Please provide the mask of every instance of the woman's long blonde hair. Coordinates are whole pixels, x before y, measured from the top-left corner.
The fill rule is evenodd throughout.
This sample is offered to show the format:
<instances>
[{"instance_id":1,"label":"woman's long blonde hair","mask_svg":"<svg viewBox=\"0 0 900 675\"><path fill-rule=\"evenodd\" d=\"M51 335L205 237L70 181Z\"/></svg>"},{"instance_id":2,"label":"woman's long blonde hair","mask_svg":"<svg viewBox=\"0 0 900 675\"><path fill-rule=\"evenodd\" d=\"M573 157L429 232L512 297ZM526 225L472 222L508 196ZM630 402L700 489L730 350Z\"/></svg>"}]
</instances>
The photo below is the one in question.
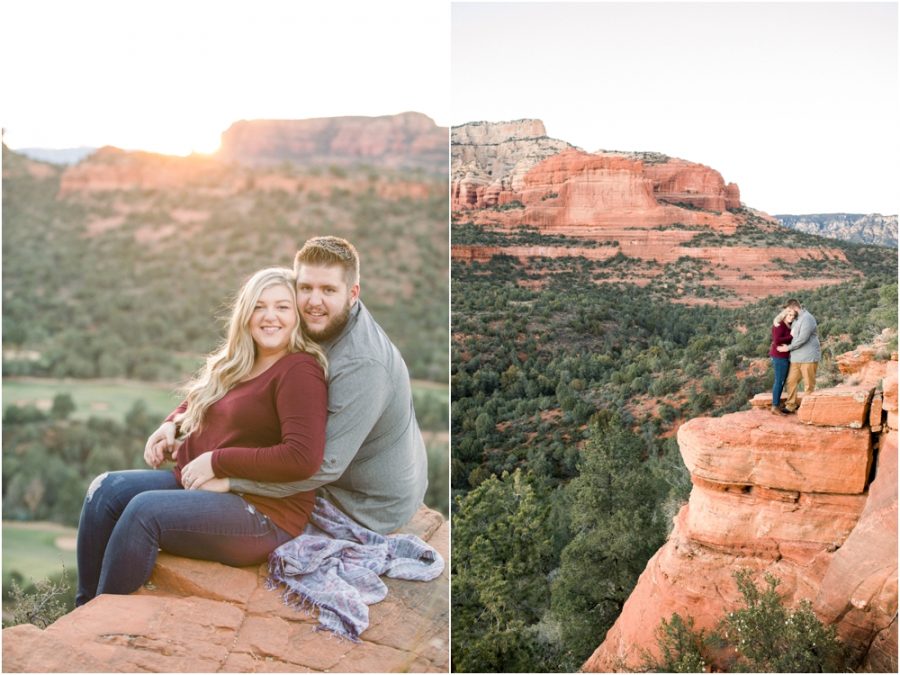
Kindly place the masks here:
<instances>
[{"instance_id":1,"label":"woman's long blonde hair","mask_svg":"<svg viewBox=\"0 0 900 675\"><path fill-rule=\"evenodd\" d=\"M796 318L796 312L793 308L789 307L785 307L782 311L777 314L773 321L773 326L776 326L780 323L784 323L784 320L789 313L795 314L795 320Z\"/></svg>"},{"instance_id":2,"label":"woman's long blonde hair","mask_svg":"<svg viewBox=\"0 0 900 675\"><path fill-rule=\"evenodd\" d=\"M256 350L249 326L250 319L261 294L267 289L280 284L288 287L294 300L294 310L297 315L297 320L290 339L288 349L290 353L301 351L311 353L327 373L327 360L323 350L303 332L296 304L296 276L292 270L280 266L261 270L252 275L239 292L232 306L226 339L220 348L208 356L205 365L193 380L186 385L187 411L175 419L180 425L181 434L186 435L200 428L205 413L211 405L220 399L232 388L246 377L255 363Z\"/></svg>"}]
</instances>

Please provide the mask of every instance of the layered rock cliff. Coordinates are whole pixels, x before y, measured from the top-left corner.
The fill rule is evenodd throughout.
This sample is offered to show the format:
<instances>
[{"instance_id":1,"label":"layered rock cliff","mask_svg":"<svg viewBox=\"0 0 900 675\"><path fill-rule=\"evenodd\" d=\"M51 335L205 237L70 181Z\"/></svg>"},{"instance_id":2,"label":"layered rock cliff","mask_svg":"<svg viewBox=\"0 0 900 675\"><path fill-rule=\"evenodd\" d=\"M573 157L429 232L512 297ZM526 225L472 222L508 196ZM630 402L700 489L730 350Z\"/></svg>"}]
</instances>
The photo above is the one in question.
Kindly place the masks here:
<instances>
[{"instance_id":1,"label":"layered rock cliff","mask_svg":"<svg viewBox=\"0 0 900 675\"><path fill-rule=\"evenodd\" d=\"M432 180L447 173L447 130L420 113L376 117L341 117L300 120L258 120L237 122L222 134L222 148L214 155L172 156L140 151L127 151L110 146L101 148L77 164L66 168L62 175L60 193L62 197L121 190L163 190L184 189L215 196L231 195L249 189L315 190L336 188L363 191L382 181L384 176L366 177L350 187L340 171L324 176L296 176L290 165L306 168L368 166L395 170L426 170ZM397 180L393 179L393 190L401 197L420 197L396 186Z\"/></svg>"},{"instance_id":2,"label":"layered rock cliff","mask_svg":"<svg viewBox=\"0 0 900 675\"><path fill-rule=\"evenodd\" d=\"M640 263L627 271L604 275L600 283L669 283L667 265L682 260L704 265L701 281L695 273L696 284L710 292L686 293L674 300L738 306L771 294L775 288L781 292L798 291L841 282L859 274L838 247L785 241L777 220L741 204L739 187L708 166L655 153L598 151L589 153L558 140L547 138L543 124L536 120L495 123L480 122L453 127L451 138L451 205L455 224L471 223L494 235L513 232L522 227L535 228L540 234L569 237L584 243L594 242L601 246L583 257L603 261L621 254ZM451 255L460 261L485 260L501 253L518 257L526 264L533 259L580 256L584 245L523 247L463 241L454 244Z\"/></svg>"},{"instance_id":3,"label":"layered rock cliff","mask_svg":"<svg viewBox=\"0 0 900 675\"><path fill-rule=\"evenodd\" d=\"M501 194L507 196L521 187L524 175L535 165L541 161L573 146L563 141L547 137L544 125L540 120L525 119L515 121L495 123L475 122L453 127L450 132L453 151L451 157L451 208L475 208L497 205Z\"/></svg>"},{"instance_id":4,"label":"layered rock cliff","mask_svg":"<svg viewBox=\"0 0 900 675\"><path fill-rule=\"evenodd\" d=\"M286 161L305 165L328 164L355 164L362 163L393 168L422 168L446 174L448 134L446 127L439 127L427 116L415 111L400 114L374 117L334 117L299 120L243 120L235 123L222 134L221 147L217 155L222 161L253 165L277 164Z\"/></svg>"},{"instance_id":5,"label":"layered rock cliff","mask_svg":"<svg viewBox=\"0 0 900 675\"><path fill-rule=\"evenodd\" d=\"M440 578L427 583L384 579L390 590L385 600L370 607L370 625L359 644L336 638L329 633L315 631L315 617L283 605L279 592L265 589L266 566L238 568L161 554L148 585L131 596L101 595L42 630L28 623L3 630L3 672L447 672L449 664L448 564ZM423 537L449 561L449 524L437 513L423 507L404 531Z\"/></svg>"},{"instance_id":6,"label":"layered rock cliff","mask_svg":"<svg viewBox=\"0 0 900 675\"><path fill-rule=\"evenodd\" d=\"M781 215L774 216L786 227L810 234L857 243L893 247L898 247L898 215L884 216L880 214L850 214L836 213L830 214Z\"/></svg>"},{"instance_id":7,"label":"layered rock cliff","mask_svg":"<svg viewBox=\"0 0 900 675\"><path fill-rule=\"evenodd\" d=\"M865 671L897 672L897 365L896 354L884 373L883 394L870 382L820 390L804 397L797 416L778 417L761 407L716 418L697 418L683 425L678 432L678 444L693 481L689 502L679 512L667 543L651 558L617 621L584 666L584 670L598 672L641 666L642 650L656 653L655 628L674 613L693 618L697 629L713 629L724 614L738 606L739 594L732 575L738 568L771 573L782 581L779 588L788 606L807 598L822 622L836 625L838 634ZM855 375L849 358L844 365L849 375Z\"/></svg>"}]
</instances>

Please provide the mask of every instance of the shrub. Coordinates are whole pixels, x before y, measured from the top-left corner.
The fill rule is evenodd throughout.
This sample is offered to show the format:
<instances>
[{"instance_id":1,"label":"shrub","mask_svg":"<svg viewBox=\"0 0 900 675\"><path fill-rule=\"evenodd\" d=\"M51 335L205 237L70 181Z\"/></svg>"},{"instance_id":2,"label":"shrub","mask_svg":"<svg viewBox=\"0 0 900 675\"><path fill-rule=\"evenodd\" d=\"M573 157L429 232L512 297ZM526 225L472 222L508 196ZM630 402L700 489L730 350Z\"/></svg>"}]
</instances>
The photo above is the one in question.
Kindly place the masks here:
<instances>
[{"instance_id":1,"label":"shrub","mask_svg":"<svg viewBox=\"0 0 900 675\"><path fill-rule=\"evenodd\" d=\"M716 630L707 636L704 631L694 632L692 617L685 620L673 613L670 621L662 619L656 631L660 655L658 659L644 653L644 665L647 670L663 672L705 672L710 662L708 651L712 645L737 654L732 663L724 664L729 672L842 672L846 665L846 651L836 635L836 627L823 625L815 615L808 600L801 601L793 611L786 608L776 590L780 581L769 573L764 576L764 588L757 587L749 570L739 570L733 574L745 606L729 613L721 619Z\"/></svg>"},{"instance_id":2,"label":"shrub","mask_svg":"<svg viewBox=\"0 0 900 675\"><path fill-rule=\"evenodd\" d=\"M684 673L707 672L708 665L706 657L705 631L694 632L694 619L690 616L686 622L675 612L668 623L664 617L656 630L656 639L660 654L657 660L648 653L644 653L644 669L649 672L663 672Z\"/></svg>"},{"instance_id":3,"label":"shrub","mask_svg":"<svg viewBox=\"0 0 900 675\"><path fill-rule=\"evenodd\" d=\"M67 599L71 592L71 588L65 568L61 577L56 580L50 579L43 579L34 584L33 590L23 588L14 578L10 583L10 602L12 609L9 613L9 618L2 623L4 627L28 623L43 629L53 623L68 612Z\"/></svg>"},{"instance_id":4,"label":"shrub","mask_svg":"<svg viewBox=\"0 0 900 675\"><path fill-rule=\"evenodd\" d=\"M824 626L814 614L809 601L803 600L794 611L787 610L776 590L780 580L769 574L765 575L765 588L757 587L748 570L735 572L734 577L745 603L744 607L730 613L722 620L718 630L725 641L731 644L752 672L842 672L845 658L844 648L837 638L835 626Z\"/></svg>"}]
</instances>

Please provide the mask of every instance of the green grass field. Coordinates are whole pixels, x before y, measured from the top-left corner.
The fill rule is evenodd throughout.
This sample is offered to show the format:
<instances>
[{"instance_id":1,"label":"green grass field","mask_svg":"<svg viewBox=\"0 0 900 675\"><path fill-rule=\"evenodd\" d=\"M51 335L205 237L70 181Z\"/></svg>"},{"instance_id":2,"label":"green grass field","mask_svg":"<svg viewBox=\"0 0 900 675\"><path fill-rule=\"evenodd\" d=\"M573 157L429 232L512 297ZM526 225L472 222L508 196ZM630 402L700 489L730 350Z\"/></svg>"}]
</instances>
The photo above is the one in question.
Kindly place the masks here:
<instances>
[{"instance_id":1,"label":"green grass field","mask_svg":"<svg viewBox=\"0 0 900 675\"><path fill-rule=\"evenodd\" d=\"M36 581L62 572L64 566L71 580L75 579L76 565L74 545L76 529L52 523L24 523L3 521L2 530L2 549L3 583L5 588L12 572L18 572L23 578L26 584L31 580ZM56 546L59 539L63 547Z\"/></svg>"},{"instance_id":2,"label":"green grass field","mask_svg":"<svg viewBox=\"0 0 900 675\"><path fill-rule=\"evenodd\" d=\"M137 400L143 399L152 415L157 414L161 421L181 400L175 391L175 386L150 383L89 380L69 380L26 378L4 378L2 385L2 404L4 408L9 405L26 406L32 404L45 411L50 409L54 396L65 392L71 396L76 406L71 418L83 421L93 416L110 419L121 422ZM446 423L449 394L446 384L416 380L411 384L417 410L423 428L439 431L448 427Z\"/></svg>"},{"instance_id":3,"label":"green grass field","mask_svg":"<svg viewBox=\"0 0 900 675\"><path fill-rule=\"evenodd\" d=\"M159 415L162 420L180 401L172 386L149 383L79 380L64 380L27 378L4 378L2 384L3 406L13 405L24 406L32 404L45 411L50 409L54 396L64 393L71 395L76 407L71 419L86 420L91 416L112 419L121 422L137 400L143 399L151 412Z\"/></svg>"}]
</instances>

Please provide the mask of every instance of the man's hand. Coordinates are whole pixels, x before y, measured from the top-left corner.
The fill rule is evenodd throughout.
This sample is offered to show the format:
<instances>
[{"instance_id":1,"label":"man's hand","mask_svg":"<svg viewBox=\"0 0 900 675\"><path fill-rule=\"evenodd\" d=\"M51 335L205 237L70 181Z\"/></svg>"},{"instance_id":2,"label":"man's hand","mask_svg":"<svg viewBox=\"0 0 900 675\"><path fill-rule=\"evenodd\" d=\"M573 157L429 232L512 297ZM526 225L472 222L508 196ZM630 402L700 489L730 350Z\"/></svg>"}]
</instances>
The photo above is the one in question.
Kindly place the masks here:
<instances>
[{"instance_id":1,"label":"man's hand","mask_svg":"<svg viewBox=\"0 0 900 675\"><path fill-rule=\"evenodd\" d=\"M788 352L790 349L788 345L779 345L775 348L780 352Z\"/></svg>"},{"instance_id":2,"label":"man's hand","mask_svg":"<svg viewBox=\"0 0 900 675\"><path fill-rule=\"evenodd\" d=\"M175 442L176 423L170 421L164 423L155 431L149 437L145 446L144 457L146 463L154 469L159 467L166 459L166 454L172 457L177 449Z\"/></svg>"},{"instance_id":3,"label":"man's hand","mask_svg":"<svg viewBox=\"0 0 900 675\"><path fill-rule=\"evenodd\" d=\"M184 487L190 490L201 489L204 484L211 480L216 479L211 464L212 452L205 452L184 466L181 472L181 480Z\"/></svg>"}]
</instances>

